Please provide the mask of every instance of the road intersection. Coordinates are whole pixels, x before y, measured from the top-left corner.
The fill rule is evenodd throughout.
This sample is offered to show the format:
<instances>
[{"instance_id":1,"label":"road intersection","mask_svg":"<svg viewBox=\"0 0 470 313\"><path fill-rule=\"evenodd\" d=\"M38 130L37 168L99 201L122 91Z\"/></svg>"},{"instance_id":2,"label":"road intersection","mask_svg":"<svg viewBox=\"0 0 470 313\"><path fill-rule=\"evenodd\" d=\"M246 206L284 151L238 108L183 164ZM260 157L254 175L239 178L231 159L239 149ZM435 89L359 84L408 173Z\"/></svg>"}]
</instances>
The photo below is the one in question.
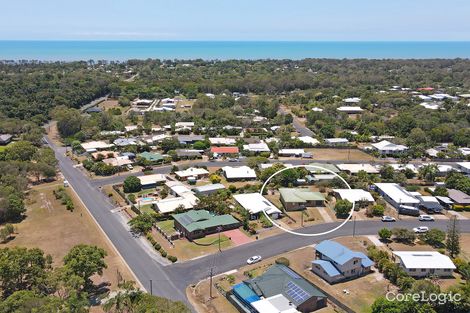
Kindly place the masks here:
<instances>
[{"instance_id":1,"label":"road intersection","mask_svg":"<svg viewBox=\"0 0 470 313\"><path fill-rule=\"evenodd\" d=\"M246 259L255 254L266 258L302 247L311 245L320 241L340 236L352 235L354 227L356 235L374 235L384 224L378 221L351 221L333 233L316 237L301 237L284 233L249 243L229 249L217 254L169 265L163 265L155 260L155 255L143 246L139 238L132 235L119 219L119 214L114 211L115 207L110 203L108 198L97 187L122 181L127 176L123 175L104 179L94 180L85 175L65 154L65 148L56 146L46 137L47 142L55 152L62 173L108 238L144 288L150 291L149 282L153 281L153 293L170 299L188 302L185 293L187 286L208 277L211 266L215 275L239 268L246 264ZM339 222L321 224L303 228L301 232L309 233L322 232L334 228ZM417 226L417 221L398 221L392 226L410 228ZM470 220L461 220L459 223L461 232L470 232ZM447 226L447 221L439 220L431 224L435 227L445 230ZM155 173L169 173L172 166L164 166L154 169ZM199 162L191 165L214 164L211 162Z\"/></svg>"}]
</instances>

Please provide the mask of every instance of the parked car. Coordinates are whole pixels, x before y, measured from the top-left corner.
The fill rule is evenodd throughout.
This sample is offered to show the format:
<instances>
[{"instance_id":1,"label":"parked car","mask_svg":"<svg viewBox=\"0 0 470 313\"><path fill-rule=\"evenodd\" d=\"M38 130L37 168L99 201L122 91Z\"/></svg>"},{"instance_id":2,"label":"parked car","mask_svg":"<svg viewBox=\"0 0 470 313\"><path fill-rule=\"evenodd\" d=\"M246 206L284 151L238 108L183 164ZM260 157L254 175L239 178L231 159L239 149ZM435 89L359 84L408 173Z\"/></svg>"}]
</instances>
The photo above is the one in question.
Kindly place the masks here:
<instances>
[{"instance_id":1,"label":"parked car","mask_svg":"<svg viewBox=\"0 0 470 313\"><path fill-rule=\"evenodd\" d=\"M63 186L65 187L69 187L69 183L68 180L64 180L63 182Z\"/></svg>"},{"instance_id":2,"label":"parked car","mask_svg":"<svg viewBox=\"0 0 470 313\"><path fill-rule=\"evenodd\" d=\"M231 162L239 162L239 159L237 158L229 158L228 161Z\"/></svg>"},{"instance_id":3,"label":"parked car","mask_svg":"<svg viewBox=\"0 0 470 313\"><path fill-rule=\"evenodd\" d=\"M429 231L429 227L425 226L421 226L413 228L413 231L416 233L425 233Z\"/></svg>"},{"instance_id":4,"label":"parked car","mask_svg":"<svg viewBox=\"0 0 470 313\"><path fill-rule=\"evenodd\" d=\"M154 170L152 169L154 168L150 166L146 166L142 168L142 172L146 172Z\"/></svg>"},{"instance_id":5,"label":"parked car","mask_svg":"<svg viewBox=\"0 0 470 313\"><path fill-rule=\"evenodd\" d=\"M433 217L429 215L420 215L419 217L419 221L433 221L435 220L434 217Z\"/></svg>"},{"instance_id":6,"label":"parked car","mask_svg":"<svg viewBox=\"0 0 470 313\"><path fill-rule=\"evenodd\" d=\"M127 164L127 166L126 166L128 170L133 170L134 168L131 164Z\"/></svg>"},{"instance_id":7,"label":"parked car","mask_svg":"<svg viewBox=\"0 0 470 313\"><path fill-rule=\"evenodd\" d=\"M383 221L381 222L394 222L397 220L393 217L389 216L383 216L381 220Z\"/></svg>"},{"instance_id":8,"label":"parked car","mask_svg":"<svg viewBox=\"0 0 470 313\"><path fill-rule=\"evenodd\" d=\"M247 264L254 264L260 262L262 259L262 257L258 255L250 257L247 261Z\"/></svg>"}]
</instances>

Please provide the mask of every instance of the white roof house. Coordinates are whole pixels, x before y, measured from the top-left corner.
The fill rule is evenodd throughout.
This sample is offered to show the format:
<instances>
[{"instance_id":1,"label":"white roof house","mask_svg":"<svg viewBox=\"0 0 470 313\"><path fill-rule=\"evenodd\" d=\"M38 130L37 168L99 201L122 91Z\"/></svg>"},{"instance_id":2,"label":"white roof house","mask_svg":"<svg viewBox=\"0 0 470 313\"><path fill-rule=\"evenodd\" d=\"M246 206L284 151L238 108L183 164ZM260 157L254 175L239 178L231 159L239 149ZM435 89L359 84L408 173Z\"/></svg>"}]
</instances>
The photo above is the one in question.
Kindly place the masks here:
<instances>
[{"instance_id":1,"label":"white roof house","mask_svg":"<svg viewBox=\"0 0 470 313\"><path fill-rule=\"evenodd\" d=\"M350 98L346 98L342 100L346 103L358 103L362 100L361 99L360 97L352 97Z\"/></svg>"},{"instance_id":2,"label":"white roof house","mask_svg":"<svg viewBox=\"0 0 470 313\"><path fill-rule=\"evenodd\" d=\"M255 179L257 178L256 173L254 170L247 166L234 167L228 166L224 166L226 167L222 167L222 170L227 180L246 179Z\"/></svg>"},{"instance_id":3,"label":"white roof house","mask_svg":"<svg viewBox=\"0 0 470 313\"><path fill-rule=\"evenodd\" d=\"M315 112L321 112L324 110L321 108L315 107L314 106L311 110Z\"/></svg>"},{"instance_id":4,"label":"white roof house","mask_svg":"<svg viewBox=\"0 0 470 313\"><path fill-rule=\"evenodd\" d=\"M409 192L404 189L396 183L375 183L374 185L389 199L396 205L407 205L416 206L421 202Z\"/></svg>"},{"instance_id":5,"label":"white roof house","mask_svg":"<svg viewBox=\"0 0 470 313\"><path fill-rule=\"evenodd\" d=\"M324 139L324 140L327 144L336 145L347 144L349 142L348 139L344 138L326 138L328 139Z\"/></svg>"},{"instance_id":6,"label":"white roof house","mask_svg":"<svg viewBox=\"0 0 470 313\"><path fill-rule=\"evenodd\" d=\"M259 168L262 170L269 168L270 168L276 163L261 163L263 164L259 164ZM288 163L283 163L284 167L288 168L293 166L292 164Z\"/></svg>"},{"instance_id":7,"label":"white roof house","mask_svg":"<svg viewBox=\"0 0 470 313\"><path fill-rule=\"evenodd\" d=\"M379 173L379 170L374 166L370 164L366 163L357 164L355 163L342 163L344 164L339 164L335 165L342 171L345 171L355 175L361 171L365 171L366 173L373 174Z\"/></svg>"},{"instance_id":8,"label":"white roof house","mask_svg":"<svg viewBox=\"0 0 470 313\"><path fill-rule=\"evenodd\" d=\"M361 107L357 106L341 106L337 108L337 111L342 112L348 113L351 114L359 113L363 112L363 109Z\"/></svg>"},{"instance_id":9,"label":"white roof house","mask_svg":"<svg viewBox=\"0 0 470 313\"><path fill-rule=\"evenodd\" d=\"M270 150L268 146L265 142L261 141L260 143L253 143L245 145L243 145L243 149L248 151L255 152L270 152Z\"/></svg>"},{"instance_id":10,"label":"white roof house","mask_svg":"<svg viewBox=\"0 0 470 313\"><path fill-rule=\"evenodd\" d=\"M374 199L370 192L360 189L333 189L334 192L338 194L341 199L343 199L347 200L351 202L365 201L370 202L374 202Z\"/></svg>"},{"instance_id":11,"label":"white roof house","mask_svg":"<svg viewBox=\"0 0 470 313\"><path fill-rule=\"evenodd\" d=\"M266 313L300 313L292 302L282 294L276 295L252 302L251 305L255 308L257 312Z\"/></svg>"},{"instance_id":12,"label":"white roof house","mask_svg":"<svg viewBox=\"0 0 470 313\"><path fill-rule=\"evenodd\" d=\"M281 214L281 211L268 200L264 197L258 193L250 193L246 194L238 194L233 196L236 201L246 210L251 214L257 214L265 210L267 214L271 215L274 214Z\"/></svg>"},{"instance_id":13,"label":"white roof house","mask_svg":"<svg viewBox=\"0 0 470 313\"><path fill-rule=\"evenodd\" d=\"M216 137L209 138L209 140L212 145L235 145L236 143L236 139L232 138L217 137Z\"/></svg>"},{"instance_id":14,"label":"white roof house","mask_svg":"<svg viewBox=\"0 0 470 313\"><path fill-rule=\"evenodd\" d=\"M196 168L192 167L185 170L175 172L175 175L179 178L196 177L203 176L209 174L209 173L206 169L202 168Z\"/></svg>"},{"instance_id":15,"label":"white roof house","mask_svg":"<svg viewBox=\"0 0 470 313\"><path fill-rule=\"evenodd\" d=\"M387 164L389 165L396 171L400 171L408 169L416 173L418 172L417 168L412 164L399 164L393 163L391 164Z\"/></svg>"},{"instance_id":16,"label":"white roof house","mask_svg":"<svg viewBox=\"0 0 470 313\"><path fill-rule=\"evenodd\" d=\"M299 136L301 137L297 137L297 139L307 144L314 145L320 144L318 143L320 142L316 139L312 137L308 136ZM295 138L294 136L293 139Z\"/></svg>"},{"instance_id":17,"label":"white roof house","mask_svg":"<svg viewBox=\"0 0 470 313\"><path fill-rule=\"evenodd\" d=\"M152 202L158 211L162 213L170 213L175 211L178 207L182 206L186 209L192 209L196 205L199 200L189 188L184 185L180 182L176 181L168 181L164 184L170 189L170 194L175 197L170 197Z\"/></svg>"},{"instance_id":18,"label":"white roof house","mask_svg":"<svg viewBox=\"0 0 470 313\"><path fill-rule=\"evenodd\" d=\"M457 149L465 156L470 155L470 148L464 147Z\"/></svg>"},{"instance_id":19,"label":"white roof house","mask_svg":"<svg viewBox=\"0 0 470 313\"><path fill-rule=\"evenodd\" d=\"M109 144L103 141L92 141L84 143L81 144L82 148L88 152L92 152L98 150L107 149L114 146L113 144Z\"/></svg>"},{"instance_id":20,"label":"white roof house","mask_svg":"<svg viewBox=\"0 0 470 313\"><path fill-rule=\"evenodd\" d=\"M397 263L411 276L426 276L430 275L445 276L451 276L456 267L455 265L449 257L436 251L395 251L393 254Z\"/></svg>"},{"instance_id":21,"label":"white roof house","mask_svg":"<svg viewBox=\"0 0 470 313\"><path fill-rule=\"evenodd\" d=\"M470 162L457 162L459 163L455 163L457 164L457 168L463 172L469 174L470 174Z\"/></svg>"},{"instance_id":22,"label":"white roof house","mask_svg":"<svg viewBox=\"0 0 470 313\"><path fill-rule=\"evenodd\" d=\"M278 153L279 156L299 156L305 153L305 150L303 149L280 149Z\"/></svg>"},{"instance_id":23,"label":"white roof house","mask_svg":"<svg viewBox=\"0 0 470 313\"><path fill-rule=\"evenodd\" d=\"M140 176L138 177L141 183L141 185L145 186L148 185L152 185L166 182L166 176L162 174L151 174L153 175L148 175Z\"/></svg>"},{"instance_id":24,"label":"white roof house","mask_svg":"<svg viewBox=\"0 0 470 313\"><path fill-rule=\"evenodd\" d=\"M175 128L191 128L195 126L195 123L193 122L178 122L176 123L175 124Z\"/></svg>"},{"instance_id":25,"label":"white roof house","mask_svg":"<svg viewBox=\"0 0 470 313\"><path fill-rule=\"evenodd\" d=\"M422 103L418 104L421 106L427 109L434 110L438 110L440 107L440 105L435 103L422 102Z\"/></svg>"},{"instance_id":26,"label":"white roof house","mask_svg":"<svg viewBox=\"0 0 470 313\"><path fill-rule=\"evenodd\" d=\"M373 143L372 146L374 148L378 151L383 154L389 154L400 153L405 151L408 150L408 147L403 145L398 145L390 142L386 140L383 140L377 143Z\"/></svg>"}]
</instances>

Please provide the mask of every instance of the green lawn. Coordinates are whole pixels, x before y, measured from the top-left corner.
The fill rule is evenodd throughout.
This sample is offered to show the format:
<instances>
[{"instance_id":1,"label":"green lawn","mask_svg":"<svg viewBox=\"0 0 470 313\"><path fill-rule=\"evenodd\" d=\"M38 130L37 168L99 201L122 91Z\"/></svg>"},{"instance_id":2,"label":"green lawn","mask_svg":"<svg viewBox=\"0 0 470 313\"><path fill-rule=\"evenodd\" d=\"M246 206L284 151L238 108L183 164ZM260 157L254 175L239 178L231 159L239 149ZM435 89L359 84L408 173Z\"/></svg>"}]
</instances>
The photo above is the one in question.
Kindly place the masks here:
<instances>
[{"instance_id":1,"label":"green lawn","mask_svg":"<svg viewBox=\"0 0 470 313\"><path fill-rule=\"evenodd\" d=\"M0 152L3 152L6 148L6 146L0 146Z\"/></svg>"},{"instance_id":2,"label":"green lawn","mask_svg":"<svg viewBox=\"0 0 470 313\"><path fill-rule=\"evenodd\" d=\"M170 219L169 220L161 221L162 222L157 222L156 225L162 229L165 233L170 234L174 232L174 220Z\"/></svg>"}]
</instances>

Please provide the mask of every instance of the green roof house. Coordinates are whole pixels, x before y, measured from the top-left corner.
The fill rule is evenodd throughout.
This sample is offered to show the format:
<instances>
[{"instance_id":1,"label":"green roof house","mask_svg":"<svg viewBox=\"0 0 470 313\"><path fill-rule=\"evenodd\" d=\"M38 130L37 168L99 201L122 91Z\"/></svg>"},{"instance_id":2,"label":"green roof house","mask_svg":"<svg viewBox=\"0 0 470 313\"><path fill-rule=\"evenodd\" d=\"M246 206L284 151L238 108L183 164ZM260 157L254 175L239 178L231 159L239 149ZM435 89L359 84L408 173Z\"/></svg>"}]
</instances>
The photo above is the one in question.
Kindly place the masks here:
<instances>
[{"instance_id":1,"label":"green roof house","mask_svg":"<svg viewBox=\"0 0 470 313\"><path fill-rule=\"evenodd\" d=\"M148 161L153 162L151 163L156 163L161 162L164 158L161 154L149 152L143 152L139 154L138 153L138 157L140 157L147 160Z\"/></svg>"},{"instance_id":2,"label":"green roof house","mask_svg":"<svg viewBox=\"0 0 470 313\"><path fill-rule=\"evenodd\" d=\"M319 192L314 192L308 189L304 188L279 188L280 195L280 199L286 210L288 211L305 209L307 207L317 207L325 205L325 197Z\"/></svg>"},{"instance_id":3,"label":"green roof house","mask_svg":"<svg viewBox=\"0 0 470 313\"><path fill-rule=\"evenodd\" d=\"M222 231L238 228L241 225L239 220L238 220L229 214L221 215L215 215L206 210L191 210L186 212L172 215L175 229L190 240L200 238L212 233L216 233L219 226Z\"/></svg>"}]
</instances>

